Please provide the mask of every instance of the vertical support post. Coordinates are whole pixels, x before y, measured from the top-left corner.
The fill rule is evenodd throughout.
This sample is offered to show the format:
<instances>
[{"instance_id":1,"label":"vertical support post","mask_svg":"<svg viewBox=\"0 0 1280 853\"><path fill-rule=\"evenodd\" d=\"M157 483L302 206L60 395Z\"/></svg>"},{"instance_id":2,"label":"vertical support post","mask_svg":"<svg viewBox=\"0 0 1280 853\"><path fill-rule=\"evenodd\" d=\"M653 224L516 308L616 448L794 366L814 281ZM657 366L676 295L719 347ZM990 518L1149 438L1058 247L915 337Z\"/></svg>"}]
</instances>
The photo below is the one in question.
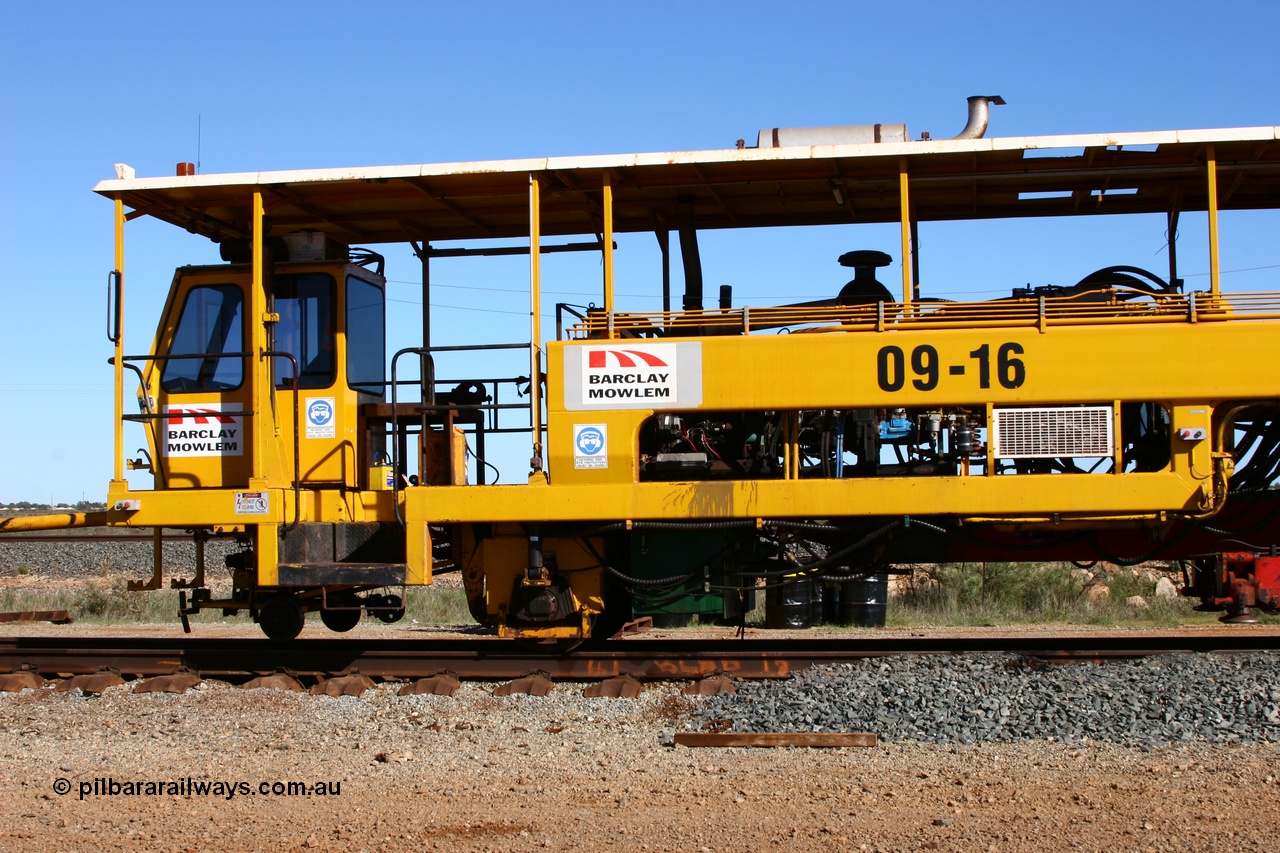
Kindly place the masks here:
<instances>
[{"instance_id":1,"label":"vertical support post","mask_svg":"<svg viewBox=\"0 0 1280 853\"><path fill-rule=\"evenodd\" d=\"M422 347L426 349L431 347L430 300L430 243L424 241L420 257L422 272Z\"/></svg>"},{"instance_id":2,"label":"vertical support post","mask_svg":"<svg viewBox=\"0 0 1280 853\"><path fill-rule=\"evenodd\" d=\"M612 177L608 170L604 170L602 184L603 198L603 269L604 307L608 316L612 317L615 310L614 291L613 223L613 204ZM614 337L614 324L609 322L609 338Z\"/></svg>"},{"instance_id":3,"label":"vertical support post","mask_svg":"<svg viewBox=\"0 0 1280 853\"><path fill-rule=\"evenodd\" d=\"M907 157L900 157L899 163L900 214L901 226L901 260L903 287L903 303L907 306L911 305L913 296L912 267L912 250L908 166L908 161Z\"/></svg>"},{"instance_id":4,"label":"vertical support post","mask_svg":"<svg viewBox=\"0 0 1280 853\"><path fill-rule=\"evenodd\" d=\"M1211 294L1216 297L1220 294L1220 278L1218 220L1217 170L1215 148L1211 143L1207 148L1208 212Z\"/></svg>"},{"instance_id":5,"label":"vertical support post","mask_svg":"<svg viewBox=\"0 0 1280 853\"><path fill-rule=\"evenodd\" d=\"M1113 433L1114 451L1113 462L1114 474L1118 475L1123 473L1125 464L1123 453L1122 426L1122 404L1120 400L1113 400Z\"/></svg>"},{"instance_id":6,"label":"vertical support post","mask_svg":"<svg viewBox=\"0 0 1280 853\"><path fill-rule=\"evenodd\" d=\"M531 319L530 368L531 419L533 444L529 482L545 482L543 467L541 389L541 359L542 353L540 323L540 183L537 176L530 172L529 182L530 261Z\"/></svg>"},{"instance_id":7,"label":"vertical support post","mask_svg":"<svg viewBox=\"0 0 1280 853\"><path fill-rule=\"evenodd\" d=\"M655 234L661 250L662 266L662 309L665 314L671 312L671 283L669 230L656 230Z\"/></svg>"},{"instance_id":8,"label":"vertical support post","mask_svg":"<svg viewBox=\"0 0 1280 853\"><path fill-rule=\"evenodd\" d=\"M996 460L995 453L994 429L995 425L994 412L994 404L988 402L985 409L986 447L985 476L994 476L996 472L995 467Z\"/></svg>"},{"instance_id":9,"label":"vertical support post","mask_svg":"<svg viewBox=\"0 0 1280 853\"><path fill-rule=\"evenodd\" d=\"M792 479L791 458L792 460L791 445L791 417L790 413L783 413L781 426L782 432L783 464L783 479L788 480Z\"/></svg>"},{"instance_id":10,"label":"vertical support post","mask_svg":"<svg viewBox=\"0 0 1280 853\"><path fill-rule=\"evenodd\" d=\"M115 309L118 313L115 319L119 332L114 342L114 455L113 482L120 483L124 482L123 465L123 441L124 347L123 296L124 280L124 232L125 220L123 199L116 197L114 207L114 235L115 249L114 266L117 276L118 298L115 302Z\"/></svg>"},{"instance_id":11,"label":"vertical support post","mask_svg":"<svg viewBox=\"0 0 1280 853\"><path fill-rule=\"evenodd\" d=\"M249 331L249 351L251 355L248 366L252 401L250 425L253 434L250 489L266 490L266 463L271 450L271 434L268 429L269 414L271 410L273 359L262 359L260 355L268 349L264 319L267 308L265 284L265 260L264 205L261 191L254 191L252 202L252 273L246 318Z\"/></svg>"},{"instance_id":12,"label":"vertical support post","mask_svg":"<svg viewBox=\"0 0 1280 853\"><path fill-rule=\"evenodd\" d=\"M920 260L918 230L918 223L913 214L910 223L910 240L912 251L911 259L912 265L912 291L914 301L920 301Z\"/></svg>"}]
</instances>

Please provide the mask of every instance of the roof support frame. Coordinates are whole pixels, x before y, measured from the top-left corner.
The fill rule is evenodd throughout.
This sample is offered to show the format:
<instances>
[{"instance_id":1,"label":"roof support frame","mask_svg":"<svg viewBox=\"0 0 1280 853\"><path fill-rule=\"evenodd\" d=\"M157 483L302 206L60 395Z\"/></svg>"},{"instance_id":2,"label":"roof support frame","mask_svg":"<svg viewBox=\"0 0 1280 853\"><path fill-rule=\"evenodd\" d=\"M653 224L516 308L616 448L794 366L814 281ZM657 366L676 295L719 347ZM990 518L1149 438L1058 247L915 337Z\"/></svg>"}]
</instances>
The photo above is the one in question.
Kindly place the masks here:
<instances>
[{"instance_id":1,"label":"roof support frame","mask_svg":"<svg viewBox=\"0 0 1280 853\"><path fill-rule=\"evenodd\" d=\"M488 224L463 210L460 206L444 197L442 193L436 191L421 178L405 179L407 183L446 209L480 229L488 236L493 236L493 230Z\"/></svg>"},{"instance_id":2,"label":"roof support frame","mask_svg":"<svg viewBox=\"0 0 1280 853\"><path fill-rule=\"evenodd\" d=\"M265 188L265 192L271 194L274 203L282 203L290 205L337 230L353 238L358 242L368 242L368 235L356 229L338 222L315 205L304 201L295 194L280 185L272 185Z\"/></svg>"},{"instance_id":3,"label":"roof support frame","mask_svg":"<svg viewBox=\"0 0 1280 853\"><path fill-rule=\"evenodd\" d=\"M530 484L548 484L547 476L543 469L542 424L542 376L541 372L542 344L540 324L540 258L541 218L540 177L535 173L529 172L529 230L531 335L530 342L530 412L532 432L532 447Z\"/></svg>"}]
</instances>

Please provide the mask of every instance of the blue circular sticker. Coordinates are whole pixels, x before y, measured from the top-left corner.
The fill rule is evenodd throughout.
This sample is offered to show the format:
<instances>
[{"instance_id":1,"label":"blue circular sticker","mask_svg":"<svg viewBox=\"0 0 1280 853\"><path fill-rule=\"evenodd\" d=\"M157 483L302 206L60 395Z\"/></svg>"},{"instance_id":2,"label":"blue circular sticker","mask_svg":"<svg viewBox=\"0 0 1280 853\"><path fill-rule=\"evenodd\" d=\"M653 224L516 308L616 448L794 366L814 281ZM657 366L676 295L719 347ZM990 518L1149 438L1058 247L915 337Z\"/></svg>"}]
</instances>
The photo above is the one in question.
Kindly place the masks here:
<instances>
[{"instance_id":1,"label":"blue circular sticker","mask_svg":"<svg viewBox=\"0 0 1280 853\"><path fill-rule=\"evenodd\" d=\"M579 431L576 440L578 450L584 455L597 455L604 449L604 434L596 427L585 427Z\"/></svg>"},{"instance_id":2,"label":"blue circular sticker","mask_svg":"<svg viewBox=\"0 0 1280 853\"><path fill-rule=\"evenodd\" d=\"M307 411L307 416L310 423L319 426L327 425L333 418L333 407L325 400L318 400L311 403Z\"/></svg>"}]
</instances>

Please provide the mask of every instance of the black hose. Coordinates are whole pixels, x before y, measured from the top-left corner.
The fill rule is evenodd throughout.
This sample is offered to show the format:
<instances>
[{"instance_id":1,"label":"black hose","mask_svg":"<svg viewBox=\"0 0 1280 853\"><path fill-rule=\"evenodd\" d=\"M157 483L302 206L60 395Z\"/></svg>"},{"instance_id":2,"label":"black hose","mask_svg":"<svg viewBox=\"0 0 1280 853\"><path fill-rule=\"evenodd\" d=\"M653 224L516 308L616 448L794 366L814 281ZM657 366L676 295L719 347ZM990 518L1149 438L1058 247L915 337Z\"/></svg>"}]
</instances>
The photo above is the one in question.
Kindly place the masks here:
<instances>
[{"instance_id":1,"label":"black hose","mask_svg":"<svg viewBox=\"0 0 1280 853\"><path fill-rule=\"evenodd\" d=\"M753 519L735 519L720 521L677 522L632 521L629 528L627 522L617 522L606 524L576 535L586 537L627 530L642 531L671 531L688 532L722 530L754 527L756 523Z\"/></svg>"},{"instance_id":2,"label":"black hose","mask_svg":"<svg viewBox=\"0 0 1280 853\"><path fill-rule=\"evenodd\" d=\"M772 572L753 573L752 577L761 578L792 577L801 578L817 574L827 567L842 561L849 555L884 537L894 530L904 525L903 521L895 520L864 536L856 542L839 550L816 562L803 566L796 565Z\"/></svg>"},{"instance_id":3,"label":"black hose","mask_svg":"<svg viewBox=\"0 0 1280 853\"><path fill-rule=\"evenodd\" d=\"M702 573L700 569L682 576L672 576L667 578L649 579L636 578L625 574L606 563L602 563L603 568L612 575L626 583L633 586L650 587L665 587L683 583Z\"/></svg>"},{"instance_id":4,"label":"black hose","mask_svg":"<svg viewBox=\"0 0 1280 853\"><path fill-rule=\"evenodd\" d=\"M1021 543L1017 544L1003 543L985 540L972 536L968 536L916 518L911 518L911 526L918 526L941 535L979 546L1007 550L1023 551L1028 550L1047 550L1084 541L1086 537L1082 534L1063 540L1038 544Z\"/></svg>"},{"instance_id":5,"label":"black hose","mask_svg":"<svg viewBox=\"0 0 1280 853\"><path fill-rule=\"evenodd\" d=\"M701 573L700 569L682 576L674 576L666 578L648 579L635 578L625 574L608 564L588 539L583 538L581 543L592 555L601 567L614 576L626 583L634 586L649 587L667 587L686 582Z\"/></svg>"}]
</instances>

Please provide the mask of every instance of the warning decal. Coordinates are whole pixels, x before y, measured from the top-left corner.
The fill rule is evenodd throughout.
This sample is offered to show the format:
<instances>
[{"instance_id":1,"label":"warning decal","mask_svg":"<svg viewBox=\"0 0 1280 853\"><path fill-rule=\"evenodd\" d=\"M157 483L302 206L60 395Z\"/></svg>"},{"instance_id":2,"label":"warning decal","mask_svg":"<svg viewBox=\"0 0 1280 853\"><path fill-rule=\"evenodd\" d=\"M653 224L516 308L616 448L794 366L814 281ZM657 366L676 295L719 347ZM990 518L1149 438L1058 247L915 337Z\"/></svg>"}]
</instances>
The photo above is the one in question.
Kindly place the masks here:
<instances>
[{"instance_id":1,"label":"warning decal","mask_svg":"<svg viewBox=\"0 0 1280 853\"><path fill-rule=\"evenodd\" d=\"M573 428L575 465L575 469L603 469L608 467L607 449L607 424L575 424Z\"/></svg>"},{"instance_id":2,"label":"warning decal","mask_svg":"<svg viewBox=\"0 0 1280 853\"><path fill-rule=\"evenodd\" d=\"M220 402L185 404L181 406L166 406L163 413L161 434L162 452L165 457L201 457L240 456L244 455L243 417L222 414L224 405Z\"/></svg>"},{"instance_id":3,"label":"warning decal","mask_svg":"<svg viewBox=\"0 0 1280 853\"><path fill-rule=\"evenodd\" d=\"M268 514L270 506L269 493L265 492L236 492L235 497L235 514L240 515L251 515Z\"/></svg>"},{"instance_id":4,"label":"warning decal","mask_svg":"<svg viewBox=\"0 0 1280 853\"><path fill-rule=\"evenodd\" d=\"M307 439L336 437L335 419L335 397L321 397L319 398L305 398L306 430L305 434Z\"/></svg>"}]
</instances>

